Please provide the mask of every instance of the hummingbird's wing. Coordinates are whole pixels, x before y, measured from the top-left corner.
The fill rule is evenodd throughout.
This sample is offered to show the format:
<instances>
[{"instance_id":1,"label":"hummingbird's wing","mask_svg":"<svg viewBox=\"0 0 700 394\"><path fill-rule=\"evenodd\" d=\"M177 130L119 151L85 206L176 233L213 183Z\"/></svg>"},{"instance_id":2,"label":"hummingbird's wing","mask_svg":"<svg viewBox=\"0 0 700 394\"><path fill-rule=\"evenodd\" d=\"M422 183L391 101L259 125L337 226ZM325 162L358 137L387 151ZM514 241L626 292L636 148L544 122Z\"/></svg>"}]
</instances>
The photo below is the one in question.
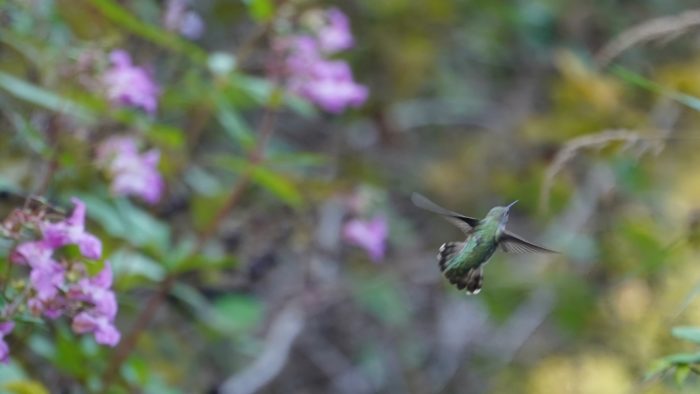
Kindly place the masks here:
<instances>
[{"instance_id":1,"label":"hummingbird's wing","mask_svg":"<svg viewBox=\"0 0 700 394\"><path fill-rule=\"evenodd\" d=\"M465 242L452 241L444 243L440 248L437 257L438 263L441 271L448 281L460 290L466 290L466 294L478 294L483 286L483 273L482 266L468 268L456 267L450 267L449 264L453 257L459 253L465 245Z\"/></svg>"},{"instance_id":2,"label":"hummingbird's wing","mask_svg":"<svg viewBox=\"0 0 700 394\"><path fill-rule=\"evenodd\" d=\"M499 241L502 248L505 252L514 253L560 253L555 251L548 249L525 240L518 236L508 231L504 231Z\"/></svg>"},{"instance_id":3,"label":"hummingbird's wing","mask_svg":"<svg viewBox=\"0 0 700 394\"><path fill-rule=\"evenodd\" d=\"M414 192L411 197L412 202L418 207L443 216L449 221L461 229L466 234L470 234L472 229L479 224L479 219L466 216L446 209L429 200L429 199L422 195Z\"/></svg>"}]
</instances>

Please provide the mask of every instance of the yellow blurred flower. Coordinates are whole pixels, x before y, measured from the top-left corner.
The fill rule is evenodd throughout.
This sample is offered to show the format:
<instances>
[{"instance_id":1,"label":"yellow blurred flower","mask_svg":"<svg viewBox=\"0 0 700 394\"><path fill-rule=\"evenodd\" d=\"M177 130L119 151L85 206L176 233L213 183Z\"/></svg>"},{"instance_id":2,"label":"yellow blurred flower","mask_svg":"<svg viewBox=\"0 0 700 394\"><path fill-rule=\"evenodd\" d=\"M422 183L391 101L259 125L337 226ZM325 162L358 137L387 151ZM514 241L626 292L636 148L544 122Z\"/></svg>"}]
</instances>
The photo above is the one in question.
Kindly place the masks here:
<instances>
[{"instance_id":1,"label":"yellow blurred flower","mask_svg":"<svg viewBox=\"0 0 700 394\"><path fill-rule=\"evenodd\" d=\"M569 357L557 356L548 358L539 363L532 372L529 379L526 392L532 394L549 394L553 393L564 394L614 394L627 393L632 387L632 378L624 366L623 362L613 356L604 354L584 354L579 356Z\"/></svg>"}]
</instances>

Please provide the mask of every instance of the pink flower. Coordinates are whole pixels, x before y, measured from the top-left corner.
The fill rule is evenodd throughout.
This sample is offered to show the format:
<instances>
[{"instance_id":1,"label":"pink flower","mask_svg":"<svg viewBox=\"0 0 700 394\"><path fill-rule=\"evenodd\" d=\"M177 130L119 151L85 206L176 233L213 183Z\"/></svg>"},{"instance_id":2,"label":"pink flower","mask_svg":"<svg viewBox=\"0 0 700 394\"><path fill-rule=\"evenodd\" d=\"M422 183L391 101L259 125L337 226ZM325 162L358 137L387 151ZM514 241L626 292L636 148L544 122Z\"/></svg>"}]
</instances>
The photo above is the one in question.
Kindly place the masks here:
<instances>
[{"instance_id":1,"label":"pink flower","mask_svg":"<svg viewBox=\"0 0 700 394\"><path fill-rule=\"evenodd\" d=\"M349 107L359 107L367 100L368 90L365 86L358 84L354 81L351 69L346 62L339 60L329 60L327 56L341 50L349 48L353 45L353 38L350 32L348 18L339 10L334 8L326 12L324 17L325 21L321 26L313 29L313 34L298 34L278 39L274 47L285 54L283 69L286 75L286 84L288 90L309 100L328 112L341 113Z\"/></svg>"},{"instance_id":2,"label":"pink flower","mask_svg":"<svg viewBox=\"0 0 700 394\"><path fill-rule=\"evenodd\" d=\"M172 31L177 31L183 36L190 39L195 40L201 37L204 30L204 22L200 16L195 12L188 9L188 2L184 0L169 0L166 5L163 21L165 28Z\"/></svg>"},{"instance_id":3,"label":"pink flower","mask_svg":"<svg viewBox=\"0 0 700 394\"><path fill-rule=\"evenodd\" d=\"M388 235L388 226L385 218L381 216L377 216L371 220L352 219L345 224L343 230L343 235L346 242L365 249L373 261L377 262L382 260L384 256L386 247L386 243Z\"/></svg>"},{"instance_id":4,"label":"pink flower","mask_svg":"<svg viewBox=\"0 0 700 394\"><path fill-rule=\"evenodd\" d=\"M349 20L343 12L336 8L332 8L327 11L325 17L327 23L319 28L317 34L320 46L323 51L329 54L335 53L353 47L354 41L350 28Z\"/></svg>"},{"instance_id":5,"label":"pink flower","mask_svg":"<svg viewBox=\"0 0 700 394\"><path fill-rule=\"evenodd\" d=\"M40 241L28 241L30 242L25 242L17 246L11 257L13 263L22 264L26 264L32 267L42 266L48 264L53 263L52 255L53 253L53 248L49 246L46 242Z\"/></svg>"},{"instance_id":6,"label":"pink flower","mask_svg":"<svg viewBox=\"0 0 700 394\"><path fill-rule=\"evenodd\" d=\"M118 307L115 294L111 289L112 283L112 272L110 263L106 261L103 270L97 275L93 277L80 279L74 287L69 291L69 298L89 302L93 307L93 312L98 315L106 317L111 320L116 316Z\"/></svg>"},{"instance_id":7,"label":"pink flower","mask_svg":"<svg viewBox=\"0 0 700 394\"><path fill-rule=\"evenodd\" d=\"M159 89L147 71L140 67L132 65L131 57L128 52L121 50L115 50L110 55L110 59L112 63L112 67L103 74L102 81L106 89L106 96L113 104L142 108L150 114L155 113L157 106L157 100L159 93Z\"/></svg>"},{"instance_id":8,"label":"pink flower","mask_svg":"<svg viewBox=\"0 0 700 394\"><path fill-rule=\"evenodd\" d=\"M100 258L102 250L101 241L93 235L85 232L84 224L86 208L84 203L78 197L71 200L75 207L70 217L64 221L56 223L46 222L41 226L45 244L54 249L62 247L69 244L77 244L82 255L91 259L96 259Z\"/></svg>"},{"instance_id":9,"label":"pink flower","mask_svg":"<svg viewBox=\"0 0 700 394\"><path fill-rule=\"evenodd\" d=\"M277 49L287 52L288 56L285 60L285 65L288 73L294 76L304 76L313 65L317 62L323 60L319 50L318 43L314 37L306 35L299 35L281 39L276 43Z\"/></svg>"},{"instance_id":10,"label":"pink flower","mask_svg":"<svg viewBox=\"0 0 700 394\"><path fill-rule=\"evenodd\" d=\"M111 187L115 194L124 196L133 195L138 196L150 204L155 204L160 200L164 187L164 181L157 169L160 156L160 151L154 149L139 155L136 140L132 137L125 137L115 136L103 141L98 148L97 155L97 161L100 166L107 169L113 179Z\"/></svg>"},{"instance_id":11,"label":"pink flower","mask_svg":"<svg viewBox=\"0 0 700 394\"><path fill-rule=\"evenodd\" d=\"M3 338L6 336L14 329L14 322L10 321L0 323L0 362L5 363L9 362L9 347Z\"/></svg>"},{"instance_id":12,"label":"pink flower","mask_svg":"<svg viewBox=\"0 0 700 394\"><path fill-rule=\"evenodd\" d=\"M72 327L73 331L77 333L82 334L90 332L94 333L96 342L100 344L111 346L116 346L120 339L120 333L108 318L104 316L95 315L88 312L81 312L73 318Z\"/></svg>"},{"instance_id":13,"label":"pink flower","mask_svg":"<svg viewBox=\"0 0 700 394\"><path fill-rule=\"evenodd\" d=\"M354 82L350 68L347 63L340 61L320 61L313 65L311 69L311 78L300 88L300 93L326 110L333 113L341 113L348 107L359 107L365 102L368 96L368 92L367 88Z\"/></svg>"},{"instance_id":14,"label":"pink flower","mask_svg":"<svg viewBox=\"0 0 700 394\"><path fill-rule=\"evenodd\" d=\"M97 343L113 346L119 342L120 338L120 333L112 323L116 315L118 306L114 292L110 289L112 284L112 272L110 263L105 261L105 265L102 271L94 277L80 279L69 293L69 297L74 300L84 301L91 305L89 308L75 316L72 326L73 330L77 333L94 332Z\"/></svg>"},{"instance_id":15,"label":"pink flower","mask_svg":"<svg viewBox=\"0 0 700 394\"><path fill-rule=\"evenodd\" d=\"M37 316L42 315L51 319L57 319L63 315L66 309L66 305L65 300L62 296L58 295L48 299L42 299L38 296L30 298L27 302L27 305L31 313Z\"/></svg>"},{"instance_id":16,"label":"pink flower","mask_svg":"<svg viewBox=\"0 0 700 394\"><path fill-rule=\"evenodd\" d=\"M37 298L41 301L45 301L50 300L56 296L60 288L64 282L64 270L62 266L57 263L53 262L45 265L38 266L32 269L30 275L30 281L37 294Z\"/></svg>"}]
</instances>

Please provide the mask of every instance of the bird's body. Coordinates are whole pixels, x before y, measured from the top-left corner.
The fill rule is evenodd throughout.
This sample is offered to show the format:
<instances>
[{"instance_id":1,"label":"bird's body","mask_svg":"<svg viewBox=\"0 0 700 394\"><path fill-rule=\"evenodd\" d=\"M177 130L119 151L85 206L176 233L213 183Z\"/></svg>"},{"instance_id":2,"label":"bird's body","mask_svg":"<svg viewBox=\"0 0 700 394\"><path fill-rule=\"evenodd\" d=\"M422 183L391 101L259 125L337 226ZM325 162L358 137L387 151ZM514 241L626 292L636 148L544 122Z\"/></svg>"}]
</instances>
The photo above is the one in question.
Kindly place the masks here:
<instances>
[{"instance_id":1,"label":"bird's body","mask_svg":"<svg viewBox=\"0 0 700 394\"><path fill-rule=\"evenodd\" d=\"M517 253L532 252L557 253L553 251L531 243L504 229L508 219L509 209L515 202L505 207L495 207L491 209L485 218L481 220L465 216L441 207L421 195L414 193L412 197L414 204L421 208L444 216L451 222L459 227L466 234L466 239L461 242L447 242L441 246L437 257L440 268L446 278L460 290L466 289L467 294L477 294L483 286L483 266L491 257L500 245L504 251Z\"/></svg>"}]
</instances>

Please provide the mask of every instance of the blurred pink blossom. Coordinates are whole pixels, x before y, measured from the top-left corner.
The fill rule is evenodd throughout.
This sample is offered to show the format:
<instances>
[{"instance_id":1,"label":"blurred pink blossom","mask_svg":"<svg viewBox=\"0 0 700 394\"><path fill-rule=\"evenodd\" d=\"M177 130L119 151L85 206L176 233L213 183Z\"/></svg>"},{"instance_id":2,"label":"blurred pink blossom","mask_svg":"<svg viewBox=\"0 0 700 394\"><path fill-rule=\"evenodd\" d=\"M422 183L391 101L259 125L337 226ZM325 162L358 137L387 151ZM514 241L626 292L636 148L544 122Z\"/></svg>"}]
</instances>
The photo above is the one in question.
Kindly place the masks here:
<instances>
[{"instance_id":1,"label":"blurred pink blossom","mask_svg":"<svg viewBox=\"0 0 700 394\"><path fill-rule=\"evenodd\" d=\"M70 216L61 221L52 222L42 218L36 225L41 231L41 239L20 243L11 254L12 263L25 264L30 267L29 280L32 292L27 300L27 307L33 314L55 319L65 314L75 315L73 321L73 329L79 333L93 332L98 343L113 346L119 341L120 335L113 323L118 307L115 294L112 290L112 272L110 263L106 261L103 270L93 277L89 277L81 262L70 261L63 257L54 258L54 252L67 245L76 245L84 257L94 260L100 258L102 253L102 245L99 239L85 230L86 206L79 198L72 198L74 208ZM8 348L2 337L12 329L0 323L0 360L6 360L8 356Z\"/></svg>"},{"instance_id":2,"label":"blurred pink blossom","mask_svg":"<svg viewBox=\"0 0 700 394\"><path fill-rule=\"evenodd\" d=\"M91 259L96 259L100 258L102 251L102 246L100 240L92 234L85 232L84 225L86 208L84 203L76 197L71 200L75 207L70 217L63 221L56 223L46 222L42 227L42 231L45 243L51 248L55 249L70 244L74 244L78 246L82 255Z\"/></svg>"},{"instance_id":3,"label":"blurred pink blossom","mask_svg":"<svg viewBox=\"0 0 700 394\"><path fill-rule=\"evenodd\" d=\"M5 363L9 362L9 347L3 338L6 336L14 329L14 322L10 321L0 323L0 362Z\"/></svg>"},{"instance_id":4,"label":"blurred pink blossom","mask_svg":"<svg viewBox=\"0 0 700 394\"><path fill-rule=\"evenodd\" d=\"M93 314L89 312L79 312L73 319L72 324L72 328L74 332L81 334L92 332L94 333L96 342L103 345L116 346L120 339L120 333L113 324L107 317Z\"/></svg>"},{"instance_id":5,"label":"blurred pink blossom","mask_svg":"<svg viewBox=\"0 0 700 394\"><path fill-rule=\"evenodd\" d=\"M159 93L159 89L149 73L143 68L132 65L131 57L128 52L121 50L115 50L110 55L112 66L103 74L102 79L103 85L105 86L107 98L114 104L135 107L144 109L148 114L154 114L157 108L157 102Z\"/></svg>"},{"instance_id":6,"label":"blurred pink blossom","mask_svg":"<svg viewBox=\"0 0 700 394\"><path fill-rule=\"evenodd\" d=\"M51 263L34 267L30 273L30 281L33 287L36 291L36 296L39 301L47 301L53 299L58 293L60 288L64 283L65 278L64 273L64 268L59 264L55 262L51 262Z\"/></svg>"},{"instance_id":7,"label":"blurred pink blossom","mask_svg":"<svg viewBox=\"0 0 700 394\"><path fill-rule=\"evenodd\" d=\"M72 326L75 332L80 333L93 332L97 343L111 346L115 346L119 341L120 337L120 333L112 323L116 315L118 306L114 292L111 290L112 282L112 272L110 263L106 262L104 268L98 275L88 278L83 278L79 280L69 292L69 298L86 302L91 306L75 316Z\"/></svg>"},{"instance_id":8,"label":"blurred pink blossom","mask_svg":"<svg viewBox=\"0 0 700 394\"><path fill-rule=\"evenodd\" d=\"M322 108L333 113L339 113L343 111L348 107L359 107L365 102L368 96L368 91L365 86L357 84L353 79L352 72L348 64L342 61L319 61L313 65L310 71L311 78L305 83L301 85L298 92L302 95L317 103Z\"/></svg>"},{"instance_id":9,"label":"blurred pink blossom","mask_svg":"<svg viewBox=\"0 0 700 394\"><path fill-rule=\"evenodd\" d=\"M386 219L382 216L377 216L370 220L354 219L347 222L343 228L343 236L346 242L364 249L373 261L378 262L382 260L385 253L388 234L388 225Z\"/></svg>"},{"instance_id":10,"label":"blurred pink blossom","mask_svg":"<svg viewBox=\"0 0 700 394\"><path fill-rule=\"evenodd\" d=\"M336 60L330 60L327 56L343 49L349 48L354 43L349 28L348 18L339 10L334 8L328 11L325 15L326 22L309 34L296 34L278 39L275 45L276 49L284 54L284 70L286 77L286 83L288 90L312 102L328 112L341 113L349 107L360 107L368 98L368 88L354 81L352 71L346 61Z\"/></svg>"},{"instance_id":11,"label":"blurred pink blossom","mask_svg":"<svg viewBox=\"0 0 700 394\"><path fill-rule=\"evenodd\" d=\"M161 153L156 149L140 154L137 147L137 141L132 137L115 136L104 140L97 149L97 164L106 169L112 178L112 183L111 187L115 194L126 196L133 195L138 196L150 204L155 204L160 200L164 187L164 181L157 168Z\"/></svg>"},{"instance_id":12,"label":"blurred pink blossom","mask_svg":"<svg viewBox=\"0 0 700 394\"><path fill-rule=\"evenodd\" d=\"M189 2L185 0L169 0L166 4L163 19L163 23L166 29L179 32L183 36L190 39L195 40L201 37L204 31L205 23L198 13L188 9Z\"/></svg>"},{"instance_id":13,"label":"blurred pink blossom","mask_svg":"<svg viewBox=\"0 0 700 394\"><path fill-rule=\"evenodd\" d=\"M26 264L34 267L52 263L53 248L48 245L48 243L41 241L30 241L19 244L15 249L11 258L12 262L18 264Z\"/></svg>"},{"instance_id":14,"label":"blurred pink blossom","mask_svg":"<svg viewBox=\"0 0 700 394\"><path fill-rule=\"evenodd\" d=\"M354 45L354 40L350 28L349 20L343 12L336 8L330 8L325 14L326 23L318 29L317 34L321 50L329 54L335 53L350 48Z\"/></svg>"},{"instance_id":15,"label":"blurred pink blossom","mask_svg":"<svg viewBox=\"0 0 700 394\"><path fill-rule=\"evenodd\" d=\"M93 277L85 277L79 280L71 289L69 293L69 298L89 302L93 307L94 314L107 317L111 321L116 315L118 307L115 294L111 289L112 283L112 270L109 262L105 262L103 270L97 275Z\"/></svg>"}]
</instances>

